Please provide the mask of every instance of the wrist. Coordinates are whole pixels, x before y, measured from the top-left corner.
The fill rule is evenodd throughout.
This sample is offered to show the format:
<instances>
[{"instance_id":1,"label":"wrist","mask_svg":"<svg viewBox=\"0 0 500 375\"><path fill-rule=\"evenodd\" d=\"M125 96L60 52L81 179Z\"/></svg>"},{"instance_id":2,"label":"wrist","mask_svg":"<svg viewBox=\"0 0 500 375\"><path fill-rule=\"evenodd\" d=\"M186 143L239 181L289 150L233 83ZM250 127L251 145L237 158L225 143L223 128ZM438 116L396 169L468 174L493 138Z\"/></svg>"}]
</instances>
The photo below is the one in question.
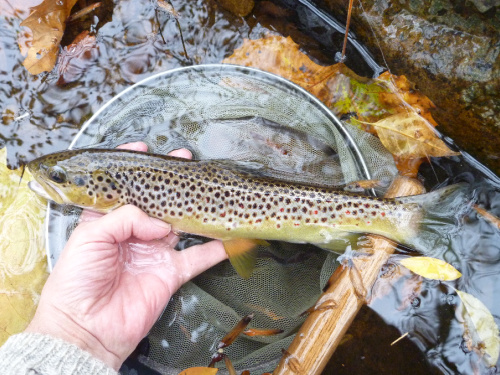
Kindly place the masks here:
<instances>
[{"instance_id":1,"label":"wrist","mask_svg":"<svg viewBox=\"0 0 500 375\"><path fill-rule=\"evenodd\" d=\"M69 316L63 312L57 309L51 309L44 306L40 305L37 310L33 319L28 326L25 331L29 333L38 333L61 339L67 342L75 345L81 349L89 353L94 357L105 363L108 366L118 371L125 358L121 358L110 350L95 336L83 327L77 323Z\"/></svg>"}]
</instances>

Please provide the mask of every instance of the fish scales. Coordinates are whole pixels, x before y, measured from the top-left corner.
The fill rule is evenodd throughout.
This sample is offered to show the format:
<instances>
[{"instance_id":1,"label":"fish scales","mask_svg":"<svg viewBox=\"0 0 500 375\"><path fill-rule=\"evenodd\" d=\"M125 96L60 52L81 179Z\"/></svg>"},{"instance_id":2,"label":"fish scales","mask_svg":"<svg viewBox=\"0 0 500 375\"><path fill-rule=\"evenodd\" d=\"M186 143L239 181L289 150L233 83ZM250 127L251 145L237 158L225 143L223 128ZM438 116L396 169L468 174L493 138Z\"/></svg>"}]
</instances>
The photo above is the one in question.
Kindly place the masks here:
<instances>
[{"instance_id":1,"label":"fish scales","mask_svg":"<svg viewBox=\"0 0 500 375\"><path fill-rule=\"evenodd\" d=\"M169 222L175 230L220 239L242 238L276 240L300 243L311 243L328 248L328 244L347 232L364 232L375 233L400 242L415 234L415 225L421 213L421 206L416 203L406 203L397 199L381 199L342 192L332 189L260 177L243 171L226 163L208 160L194 161L165 156L118 150L77 150L43 157L43 169L38 158L27 166L46 190L51 190L60 196L51 198L62 203L69 203L103 212L107 212L125 204L133 204L152 216ZM39 177L43 171L47 174L59 172L65 181L54 187L55 182L49 176L44 179Z\"/></svg>"}]
</instances>

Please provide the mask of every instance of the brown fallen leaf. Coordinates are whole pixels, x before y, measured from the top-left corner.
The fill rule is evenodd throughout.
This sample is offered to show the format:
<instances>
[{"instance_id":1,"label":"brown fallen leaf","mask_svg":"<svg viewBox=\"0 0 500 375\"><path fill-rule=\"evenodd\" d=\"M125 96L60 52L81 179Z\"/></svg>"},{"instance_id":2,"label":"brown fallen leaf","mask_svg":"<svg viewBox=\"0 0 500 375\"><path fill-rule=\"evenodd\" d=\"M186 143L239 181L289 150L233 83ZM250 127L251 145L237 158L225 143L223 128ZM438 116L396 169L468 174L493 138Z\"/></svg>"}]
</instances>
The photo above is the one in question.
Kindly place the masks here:
<instances>
[{"instance_id":1,"label":"brown fallen leaf","mask_svg":"<svg viewBox=\"0 0 500 375\"><path fill-rule=\"evenodd\" d=\"M285 38L280 36L269 36L264 38L255 40L249 40L245 39L243 45L234 51L233 55L223 60L223 63L233 64L254 67L279 75L309 90L314 86L320 84L334 73L335 69L331 67L323 67L313 62L304 54L299 50L299 46L289 37Z\"/></svg>"},{"instance_id":2,"label":"brown fallen leaf","mask_svg":"<svg viewBox=\"0 0 500 375\"><path fill-rule=\"evenodd\" d=\"M245 17L251 12L255 5L254 0L217 0L221 7L227 10L233 14L240 17Z\"/></svg>"},{"instance_id":3,"label":"brown fallen leaf","mask_svg":"<svg viewBox=\"0 0 500 375\"><path fill-rule=\"evenodd\" d=\"M271 336L279 334L283 332L283 330L279 329L263 329L251 328L244 331L243 330L243 334L250 337L259 336Z\"/></svg>"},{"instance_id":4,"label":"brown fallen leaf","mask_svg":"<svg viewBox=\"0 0 500 375\"><path fill-rule=\"evenodd\" d=\"M473 206L476 211L487 220L497 227L499 230L500 228L500 218L499 218L494 215L490 213L484 209L476 205Z\"/></svg>"},{"instance_id":5,"label":"brown fallen leaf","mask_svg":"<svg viewBox=\"0 0 500 375\"><path fill-rule=\"evenodd\" d=\"M387 150L398 157L406 159L411 159L459 155L459 153L450 150L442 140L437 135L430 124L424 118L412 111L405 113L400 113L390 116L371 124L375 128L380 140Z\"/></svg>"},{"instance_id":6,"label":"brown fallen leaf","mask_svg":"<svg viewBox=\"0 0 500 375\"><path fill-rule=\"evenodd\" d=\"M315 63L306 55L300 51L300 47L290 37L274 36L269 36L256 40L245 39L242 45L229 57L222 62L258 68L284 77L308 90L322 101L338 116L351 115L360 120L370 122L375 122L396 113L408 111L409 106L435 126L435 122L430 115L430 109L434 108L433 103L424 95L418 92L410 81L404 76L396 76L386 72L374 79L359 76L343 64L337 64L330 66L322 66Z\"/></svg>"},{"instance_id":7,"label":"brown fallen leaf","mask_svg":"<svg viewBox=\"0 0 500 375\"><path fill-rule=\"evenodd\" d=\"M418 174L419 168L424 161L428 160L427 158L409 159L404 158L400 158L394 155L393 155L395 163L400 175L407 177L416 178L417 174Z\"/></svg>"},{"instance_id":8,"label":"brown fallen leaf","mask_svg":"<svg viewBox=\"0 0 500 375\"><path fill-rule=\"evenodd\" d=\"M101 2L97 2L89 5L82 9L69 16L66 21L66 23L69 23L74 21L85 16L93 11L97 8L101 6L102 4Z\"/></svg>"},{"instance_id":9,"label":"brown fallen leaf","mask_svg":"<svg viewBox=\"0 0 500 375\"><path fill-rule=\"evenodd\" d=\"M386 180L375 180L371 179L373 180L360 180L354 181L346 185L344 188L345 191L354 192L362 192L369 189L380 187L388 187L390 181Z\"/></svg>"},{"instance_id":10,"label":"brown fallen leaf","mask_svg":"<svg viewBox=\"0 0 500 375\"><path fill-rule=\"evenodd\" d=\"M217 348L223 348L228 346L232 344L236 339L245 329L253 318L254 314L249 314L242 318L232 330L223 337L217 346Z\"/></svg>"},{"instance_id":11,"label":"brown fallen leaf","mask_svg":"<svg viewBox=\"0 0 500 375\"><path fill-rule=\"evenodd\" d=\"M51 71L55 65L57 58L59 47L66 25L66 21L70 14L72 8L78 0L45 0L36 7L31 8L31 13L20 25L28 27L33 31L33 41L26 58L23 63L27 70L32 74L38 74L45 71Z\"/></svg>"},{"instance_id":12,"label":"brown fallen leaf","mask_svg":"<svg viewBox=\"0 0 500 375\"><path fill-rule=\"evenodd\" d=\"M97 58L98 48L96 41L96 37L93 35L89 35L89 31L84 31L78 35L72 43L63 49L58 58L57 66L57 70L59 74L58 85L64 85L78 80L92 62Z\"/></svg>"}]
</instances>

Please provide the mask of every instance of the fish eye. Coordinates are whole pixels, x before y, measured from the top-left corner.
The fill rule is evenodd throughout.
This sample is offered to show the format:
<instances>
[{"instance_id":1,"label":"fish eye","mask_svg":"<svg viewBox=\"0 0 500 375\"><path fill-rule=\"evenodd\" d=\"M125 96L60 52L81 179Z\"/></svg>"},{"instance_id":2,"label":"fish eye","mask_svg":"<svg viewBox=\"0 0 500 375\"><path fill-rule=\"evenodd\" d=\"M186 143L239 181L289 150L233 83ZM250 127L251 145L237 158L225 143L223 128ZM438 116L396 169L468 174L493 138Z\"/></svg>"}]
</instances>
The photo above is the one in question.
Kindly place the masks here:
<instances>
[{"instance_id":1,"label":"fish eye","mask_svg":"<svg viewBox=\"0 0 500 375\"><path fill-rule=\"evenodd\" d=\"M64 169L58 166L54 166L48 169L48 177L54 182L58 183L62 183L66 182L67 178L67 177L66 173Z\"/></svg>"}]
</instances>

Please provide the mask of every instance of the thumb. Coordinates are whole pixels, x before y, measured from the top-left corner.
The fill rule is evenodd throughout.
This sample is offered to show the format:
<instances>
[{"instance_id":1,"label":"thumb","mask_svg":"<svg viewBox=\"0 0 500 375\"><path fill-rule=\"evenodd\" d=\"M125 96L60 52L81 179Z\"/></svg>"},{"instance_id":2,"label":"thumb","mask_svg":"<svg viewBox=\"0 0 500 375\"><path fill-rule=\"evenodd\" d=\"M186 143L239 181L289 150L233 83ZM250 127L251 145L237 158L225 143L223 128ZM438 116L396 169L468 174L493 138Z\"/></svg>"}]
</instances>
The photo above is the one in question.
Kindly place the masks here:
<instances>
[{"instance_id":1,"label":"thumb","mask_svg":"<svg viewBox=\"0 0 500 375\"><path fill-rule=\"evenodd\" d=\"M110 243L119 243L125 241L131 237L135 237L141 240L148 241L165 237L169 233L171 228L169 224L160 220L150 217L140 209L132 205L127 205L117 209L95 221L88 223L86 230L90 239L94 242L103 241Z\"/></svg>"}]
</instances>

